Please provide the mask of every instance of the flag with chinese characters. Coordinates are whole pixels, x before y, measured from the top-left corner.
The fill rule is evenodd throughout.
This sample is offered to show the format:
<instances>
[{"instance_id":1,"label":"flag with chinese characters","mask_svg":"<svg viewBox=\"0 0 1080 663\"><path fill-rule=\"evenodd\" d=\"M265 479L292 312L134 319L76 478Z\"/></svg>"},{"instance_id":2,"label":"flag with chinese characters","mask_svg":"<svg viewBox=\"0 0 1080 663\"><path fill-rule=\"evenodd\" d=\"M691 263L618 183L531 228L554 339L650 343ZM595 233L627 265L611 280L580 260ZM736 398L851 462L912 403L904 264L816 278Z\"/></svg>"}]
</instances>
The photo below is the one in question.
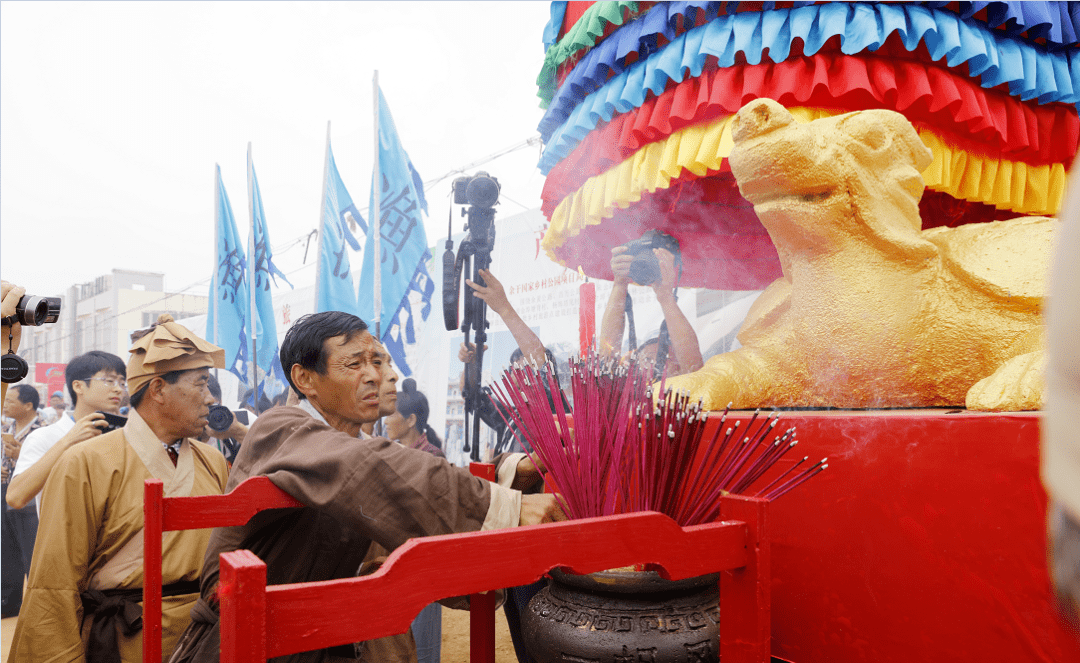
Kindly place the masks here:
<instances>
[{"instance_id":1,"label":"flag with chinese characters","mask_svg":"<svg viewBox=\"0 0 1080 663\"><path fill-rule=\"evenodd\" d=\"M215 198L216 253L214 276L210 287L207 322L207 336L211 341L225 350L225 367L243 381L248 381L248 368L247 363L250 347L247 331L247 323L250 304L247 275L247 264L244 247L241 243L228 196L221 179L220 167L216 165Z\"/></svg>"},{"instance_id":2,"label":"flag with chinese characters","mask_svg":"<svg viewBox=\"0 0 1080 663\"><path fill-rule=\"evenodd\" d=\"M274 265L261 197L249 146L247 165L252 225L251 263L249 273L249 281L254 289L255 313L256 364L260 412L263 408L262 395L271 401L287 391L288 386L279 358L276 328L270 285L272 278L276 287L276 278L280 277L292 287L285 275Z\"/></svg>"},{"instance_id":3,"label":"flag with chinese characters","mask_svg":"<svg viewBox=\"0 0 1080 663\"><path fill-rule=\"evenodd\" d=\"M378 148L379 182L373 181L369 209L373 210L376 192L379 196L379 220L372 222L365 248L358 297L359 315L373 327L377 317L381 322L382 340L398 368L406 376L412 374L405 357L405 345L415 342L410 293L417 293L423 320L430 312L434 285L427 271L426 263L430 256L421 213L427 211L421 179L400 142L391 114L380 89L378 117ZM377 262L381 270L381 312L374 312L374 267ZM380 234L380 255L376 261L372 233L376 228Z\"/></svg>"},{"instance_id":4,"label":"flag with chinese characters","mask_svg":"<svg viewBox=\"0 0 1080 663\"><path fill-rule=\"evenodd\" d=\"M328 136L326 148L322 209L320 225L316 289L316 311L338 311L355 312L357 303L353 285L349 251L360 251L360 246L350 227L357 222L366 232L366 226L343 183L336 167Z\"/></svg>"}]
</instances>

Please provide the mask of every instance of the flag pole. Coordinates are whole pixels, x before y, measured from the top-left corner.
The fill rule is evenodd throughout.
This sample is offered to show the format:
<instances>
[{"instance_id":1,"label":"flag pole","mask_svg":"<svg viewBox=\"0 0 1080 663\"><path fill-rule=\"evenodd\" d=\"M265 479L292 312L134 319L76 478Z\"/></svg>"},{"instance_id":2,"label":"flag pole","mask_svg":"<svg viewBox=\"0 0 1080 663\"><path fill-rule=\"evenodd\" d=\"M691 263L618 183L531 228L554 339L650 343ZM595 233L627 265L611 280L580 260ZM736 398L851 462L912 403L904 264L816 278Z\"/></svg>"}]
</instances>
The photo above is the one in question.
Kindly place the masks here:
<instances>
[{"instance_id":1,"label":"flag pole","mask_svg":"<svg viewBox=\"0 0 1080 663\"><path fill-rule=\"evenodd\" d=\"M215 218L214 263L212 278L211 295L214 314L213 337L213 344L220 346L220 320L221 314L220 305L219 280L220 258L219 253L221 237L221 187L220 164L215 164L214 201ZM218 370L215 366L213 374L216 380L220 380Z\"/></svg>"},{"instance_id":2,"label":"flag pole","mask_svg":"<svg viewBox=\"0 0 1080 663\"><path fill-rule=\"evenodd\" d=\"M220 168L219 164L215 164L214 201L215 238L214 257L214 264L212 278L211 294L214 311L213 343L220 346L220 335L219 322L220 318L219 291L219 269L220 257L218 253L220 247L221 229L221 197Z\"/></svg>"},{"instance_id":3,"label":"flag pole","mask_svg":"<svg viewBox=\"0 0 1080 663\"><path fill-rule=\"evenodd\" d=\"M251 151L251 142L249 141L247 153L247 174L249 197L248 195L250 226L248 247L249 269L249 309L251 353L249 360L249 372L253 393L253 410L257 416L259 412L257 369L256 322L256 288L257 258L255 251L254 184Z\"/></svg>"},{"instance_id":4,"label":"flag pole","mask_svg":"<svg viewBox=\"0 0 1080 663\"><path fill-rule=\"evenodd\" d=\"M330 162L330 139L331 123L328 119L324 164L324 173L321 198L317 240L316 273L316 286L315 295L317 312L322 298L322 290L324 286L322 278L323 240L323 235L326 231L325 226L329 160Z\"/></svg>"},{"instance_id":5,"label":"flag pole","mask_svg":"<svg viewBox=\"0 0 1080 663\"><path fill-rule=\"evenodd\" d=\"M372 225L374 281L374 320L376 332L376 339L381 343L381 255L380 246L381 224L380 206L381 190L380 163L379 164L380 144L379 117L380 93L378 82L378 71L374 70L373 81L374 131L374 165L372 186L373 190L372 198L373 202L371 223Z\"/></svg>"}]
</instances>

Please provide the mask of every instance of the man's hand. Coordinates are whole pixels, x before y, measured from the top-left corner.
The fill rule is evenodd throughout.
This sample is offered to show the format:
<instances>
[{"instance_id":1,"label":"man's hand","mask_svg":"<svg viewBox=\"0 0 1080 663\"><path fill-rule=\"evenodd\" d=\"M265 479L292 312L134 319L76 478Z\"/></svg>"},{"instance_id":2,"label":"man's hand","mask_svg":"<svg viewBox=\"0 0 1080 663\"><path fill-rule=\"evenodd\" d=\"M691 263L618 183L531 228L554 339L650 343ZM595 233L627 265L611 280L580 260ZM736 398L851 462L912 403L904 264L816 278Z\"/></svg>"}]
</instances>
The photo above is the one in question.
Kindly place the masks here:
<instances>
[{"instance_id":1,"label":"man's hand","mask_svg":"<svg viewBox=\"0 0 1080 663\"><path fill-rule=\"evenodd\" d=\"M227 439L230 438L237 440L238 442L242 442L248 430L248 426L239 421L235 416L230 427L220 436Z\"/></svg>"},{"instance_id":2,"label":"man's hand","mask_svg":"<svg viewBox=\"0 0 1080 663\"><path fill-rule=\"evenodd\" d=\"M25 294L25 288L0 280L0 317L8 318L15 315L17 303ZM9 343L7 339L9 328L8 324L3 324L3 341L0 353L17 352L21 338L21 324L16 323L10 327L12 339Z\"/></svg>"},{"instance_id":3,"label":"man's hand","mask_svg":"<svg viewBox=\"0 0 1080 663\"><path fill-rule=\"evenodd\" d=\"M18 459L21 447L21 443L15 441L14 435L8 434L3 434L3 448L5 456L14 460Z\"/></svg>"},{"instance_id":4,"label":"man's hand","mask_svg":"<svg viewBox=\"0 0 1080 663\"><path fill-rule=\"evenodd\" d=\"M519 525L523 526L551 522L566 521L567 517L559 506L555 494L523 494L521 500L521 509Z\"/></svg>"},{"instance_id":5,"label":"man's hand","mask_svg":"<svg viewBox=\"0 0 1080 663\"><path fill-rule=\"evenodd\" d=\"M509 311L513 310L508 300L501 282L497 280L489 270L483 269L477 271L487 284L483 286L465 278L465 283L474 290L476 297L484 301L491 310L502 317Z\"/></svg>"},{"instance_id":6,"label":"man's hand","mask_svg":"<svg viewBox=\"0 0 1080 663\"><path fill-rule=\"evenodd\" d=\"M614 281L615 285L629 285L632 281L629 274L631 265L633 261L633 256L626 254L628 250L626 246L617 246L611 249L612 257L610 265L614 275Z\"/></svg>"},{"instance_id":7,"label":"man's hand","mask_svg":"<svg viewBox=\"0 0 1080 663\"><path fill-rule=\"evenodd\" d=\"M476 353L475 344L471 343L466 344L462 343L459 349L458 360L466 364L474 362ZM488 350L488 345L484 343L484 350Z\"/></svg>"},{"instance_id":8,"label":"man's hand","mask_svg":"<svg viewBox=\"0 0 1080 663\"><path fill-rule=\"evenodd\" d=\"M656 257L659 267L661 277L659 282L652 285L653 290L658 296L666 293L670 293L674 290L677 273L674 264L674 255L666 249L661 248L657 248L652 250Z\"/></svg>"},{"instance_id":9,"label":"man's hand","mask_svg":"<svg viewBox=\"0 0 1080 663\"><path fill-rule=\"evenodd\" d=\"M75 446L74 445L101 435L103 431L108 425L105 420L104 415L98 412L92 412L77 421L71 430L61 438L60 443L67 447Z\"/></svg>"},{"instance_id":10,"label":"man's hand","mask_svg":"<svg viewBox=\"0 0 1080 663\"><path fill-rule=\"evenodd\" d=\"M544 468L539 468L527 454L517 464L515 471L515 476L510 488L517 490L525 490L530 488L543 479L542 474Z\"/></svg>"}]
</instances>

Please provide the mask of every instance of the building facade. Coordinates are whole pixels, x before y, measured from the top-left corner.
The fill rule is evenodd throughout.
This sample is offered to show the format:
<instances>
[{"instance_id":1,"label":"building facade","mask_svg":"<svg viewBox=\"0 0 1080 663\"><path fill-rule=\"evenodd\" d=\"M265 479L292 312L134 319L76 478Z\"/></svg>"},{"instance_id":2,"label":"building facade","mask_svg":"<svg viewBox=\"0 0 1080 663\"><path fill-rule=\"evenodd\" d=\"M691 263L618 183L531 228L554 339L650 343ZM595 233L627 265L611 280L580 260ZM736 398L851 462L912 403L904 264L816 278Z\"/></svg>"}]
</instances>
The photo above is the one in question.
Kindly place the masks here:
<instances>
[{"instance_id":1,"label":"building facade","mask_svg":"<svg viewBox=\"0 0 1080 663\"><path fill-rule=\"evenodd\" d=\"M90 282L71 286L59 295L62 300L60 318L56 323L35 327L24 327L19 354L29 363L31 380L35 376L37 363L65 364L74 357L92 350L103 350L127 359L131 332L146 327L155 322L161 313L170 313L176 319L207 313L207 296L164 292L164 274L115 269L109 274L101 276Z\"/></svg>"}]
</instances>

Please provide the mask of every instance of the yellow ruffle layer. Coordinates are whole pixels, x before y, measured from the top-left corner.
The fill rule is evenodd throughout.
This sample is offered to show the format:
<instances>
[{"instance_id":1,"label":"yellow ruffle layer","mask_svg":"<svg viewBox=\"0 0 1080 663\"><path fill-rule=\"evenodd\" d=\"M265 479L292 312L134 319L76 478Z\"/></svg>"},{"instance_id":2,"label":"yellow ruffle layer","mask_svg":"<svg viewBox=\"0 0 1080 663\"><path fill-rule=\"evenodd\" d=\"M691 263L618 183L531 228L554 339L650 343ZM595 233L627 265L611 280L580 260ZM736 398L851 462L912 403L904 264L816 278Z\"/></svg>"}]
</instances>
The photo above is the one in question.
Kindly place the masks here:
<instances>
[{"instance_id":1,"label":"yellow ruffle layer","mask_svg":"<svg viewBox=\"0 0 1080 663\"><path fill-rule=\"evenodd\" d=\"M718 169L733 147L730 125L731 115L708 124L689 127L674 133L666 139L646 145L624 161L603 173L592 177L556 207L541 246L555 260L554 251L590 225L596 225L613 216L616 208L624 209L639 201L644 193L668 188L684 169L698 176ZM918 133L933 155L933 161L922 173L926 186L960 199L990 204L1022 214L1055 215L1060 208L1065 188L1066 171L1062 163L1034 166L1021 162L994 159L974 154L948 144L931 131L924 129ZM804 123L837 114L823 109L794 107L788 109L797 121Z\"/></svg>"}]
</instances>

